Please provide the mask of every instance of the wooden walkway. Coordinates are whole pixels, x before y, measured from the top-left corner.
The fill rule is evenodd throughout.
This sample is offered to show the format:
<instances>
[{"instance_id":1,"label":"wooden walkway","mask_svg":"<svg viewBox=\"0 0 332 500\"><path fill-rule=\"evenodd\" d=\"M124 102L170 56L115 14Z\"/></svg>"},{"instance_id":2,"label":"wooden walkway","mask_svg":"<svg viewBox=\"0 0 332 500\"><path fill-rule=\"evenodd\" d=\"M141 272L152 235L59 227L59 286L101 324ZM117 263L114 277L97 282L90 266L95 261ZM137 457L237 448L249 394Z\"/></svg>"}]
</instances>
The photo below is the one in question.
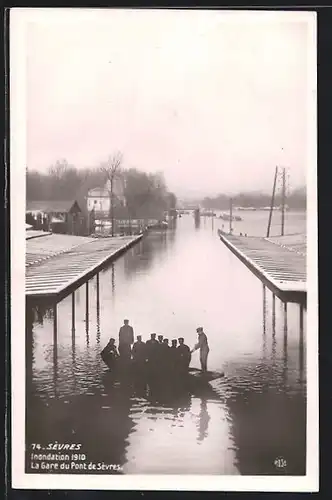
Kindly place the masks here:
<instances>
[{"instance_id":1,"label":"wooden walkway","mask_svg":"<svg viewBox=\"0 0 332 500\"><path fill-rule=\"evenodd\" d=\"M91 238L61 234L44 233L32 238L27 238L26 245L26 267L36 264L55 256L68 251L77 246L87 242L94 241L96 239Z\"/></svg>"},{"instance_id":2,"label":"wooden walkway","mask_svg":"<svg viewBox=\"0 0 332 500\"><path fill-rule=\"evenodd\" d=\"M270 241L275 239L270 239L255 237L249 237L226 234L219 230L218 233L221 240L254 274L260 278L262 282L284 301L295 302L301 303L306 301L306 256L301 247L301 251L295 251L279 241Z\"/></svg>"},{"instance_id":3,"label":"wooden walkway","mask_svg":"<svg viewBox=\"0 0 332 500\"><path fill-rule=\"evenodd\" d=\"M305 234L292 234L294 235L275 236L268 238L268 241L294 252L298 253L298 254L306 257L307 251L307 240Z\"/></svg>"},{"instance_id":4,"label":"wooden walkway","mask_svg":"<svg viewBox=\"0 0 332 500\"><path fill-rule=\"evenodd\" d=\"M35 230L31 229L32 230L26 230L26 240L32 239L34 238L43 237L52 234L51 232L47 232L39 230Z\"/></svg>"},{"instance_id":5,"label":"wooden walkway","mask_svg":"<svg viewBox=\"0 0 332 500\"><path fill-rule=\"evenodd\" d=\"M142 238L142 235L136 236L113 237L100 239L80 237L70 237L72 245L70 249L64 249L66 239L60 241L57 237L61 235L53 235L44 238L56 237L50 250L55 251L56 240L57 242L57 254L46 255L46 250L42 259L26 266L26 280L25 291L27 299L52 297L58 300L77 288L87 281L105 266L108 261L115 258L131 246ZM45 250L45 241L43 237L32 241L42 243ZM74 238L83 238L84 243L77 244L78 240ZM27 254L27 260L31 259ZM50 240L48 246L53 242ZM69 245L68 239L66 244Z\"/></svg>"}]
</instances>

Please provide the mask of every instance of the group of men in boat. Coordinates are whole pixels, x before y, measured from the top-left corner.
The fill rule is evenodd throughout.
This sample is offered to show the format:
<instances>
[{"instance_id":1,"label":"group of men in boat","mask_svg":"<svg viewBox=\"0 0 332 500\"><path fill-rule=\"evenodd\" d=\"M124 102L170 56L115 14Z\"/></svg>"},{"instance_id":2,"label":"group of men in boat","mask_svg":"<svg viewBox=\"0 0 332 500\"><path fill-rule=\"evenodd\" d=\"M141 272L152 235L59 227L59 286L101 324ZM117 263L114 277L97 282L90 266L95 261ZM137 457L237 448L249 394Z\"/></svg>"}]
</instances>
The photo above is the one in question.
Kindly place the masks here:
<instances>
[{"instance_id":1,"label":"group of men in boat","mask_svg":"<svg viewBox=\"0 0 332 500\"><path fill-rule=\"evenodd\" d=\"M197 327L198 341L191 350L185 343L183 337L171 340L171 346L169 340L162 335L158 335L155 333L150 334L150 339L144 342L141 335L138 335L135 343L133 327L129 324L129 320L125 319L124 323L119 332L119 343L117 348L115 343L115 339L111 338L101 354L102 358L112 371L113 371L120 360L122 366L132 365L136 374L140 376L150 375L152 377L169 373L181 376L188 373L192 353L198 349L200 352L200 360L202 373L207 371L207 360L209 352L209 347L207 337L202 327Z\"/></svg>"}]
</instances>

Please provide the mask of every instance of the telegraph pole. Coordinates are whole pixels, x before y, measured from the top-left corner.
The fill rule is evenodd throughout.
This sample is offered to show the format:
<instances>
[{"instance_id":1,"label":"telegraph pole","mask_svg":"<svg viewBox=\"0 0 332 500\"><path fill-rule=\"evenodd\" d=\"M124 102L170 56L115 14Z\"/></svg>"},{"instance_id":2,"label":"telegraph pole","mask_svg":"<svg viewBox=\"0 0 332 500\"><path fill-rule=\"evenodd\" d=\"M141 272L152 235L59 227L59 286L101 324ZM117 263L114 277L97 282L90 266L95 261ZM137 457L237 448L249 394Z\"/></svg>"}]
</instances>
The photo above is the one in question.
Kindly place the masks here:
<instances>
[{"instance_id":1,"label":"telegraph pole","mask_svg":"<svg viewBox=\"0 0 332 500\"><path fill-rule=\"evenodd\" d=\"M230 198L230 227L229 231L231 235L232 232L232 198Z\"/></svg>"},{"instance_id":2,"label":"telegraph pole","mask_svg":"<svg viewBox=\"0 0 332 500\"><path fill-rule=\"evenodd\" d=\"M111 187L110 209L111 211L111 236L114 237L114 205L113 188L113 175L110 181Z\"/></svg>"},{"instance_id":3,"label":"telegraph pole","mask_svg":"<svg viewBox=\"0 0 332 500\"><path fill-rule=\"evenodd\" d=\"M272 217L273 210L274 206L275 194L276 186L278 171L278 166L276 166L274 180L272 196L271 201L271 205L270 209L268 225L267 232L267 239L270 235L270 232Z\"/></svg>"}]
</instances>

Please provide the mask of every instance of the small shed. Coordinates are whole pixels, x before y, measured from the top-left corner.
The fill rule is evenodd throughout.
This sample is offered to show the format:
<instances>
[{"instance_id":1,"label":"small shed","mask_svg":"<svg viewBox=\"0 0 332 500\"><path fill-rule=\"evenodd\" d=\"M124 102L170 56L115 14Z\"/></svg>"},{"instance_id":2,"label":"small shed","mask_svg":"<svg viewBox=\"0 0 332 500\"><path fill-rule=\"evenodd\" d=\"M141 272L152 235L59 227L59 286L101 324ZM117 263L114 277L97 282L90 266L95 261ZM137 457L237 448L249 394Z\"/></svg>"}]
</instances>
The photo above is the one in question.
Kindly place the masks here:
<instances>
[{"instance_id":1,"label":"small shed","mask_svg":"<svg viewBox=\"0 0 332 500\"><path fill-rule=\"evenodd\" d=\"M63 214L68 214L81 213L82 211L77 201L75 200L62 200L58 201L50 200L44 200L42 201L27 201L27 207L26 212L41 212L47 214L51 214L57 216Z\"/></svg>"},{"instance_id":2,"label":"small shed","mask_svg":"<svg viewBox=\"0 0 332 500\"><path fill-rule=\"evenodd\" d=\"M84 216L80 206L76 200L45 200L41 201L27 201L26 214L30 219L25 221L31 224L31 215L35 221L34 227L37 229L50 230L57 233L76 234L81 234L84 224Z\"/></svg>"}]
</instances>

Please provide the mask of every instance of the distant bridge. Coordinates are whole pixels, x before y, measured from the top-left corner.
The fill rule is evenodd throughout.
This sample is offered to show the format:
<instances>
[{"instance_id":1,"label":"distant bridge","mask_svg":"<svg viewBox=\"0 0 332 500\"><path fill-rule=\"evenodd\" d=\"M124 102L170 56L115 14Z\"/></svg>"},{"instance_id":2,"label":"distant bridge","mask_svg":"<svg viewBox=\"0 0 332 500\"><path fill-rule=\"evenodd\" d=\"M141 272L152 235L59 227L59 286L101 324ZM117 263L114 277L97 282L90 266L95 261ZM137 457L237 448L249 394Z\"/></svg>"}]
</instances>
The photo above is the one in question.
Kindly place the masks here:
<instances>
[{"instance_id":1,"label":"distant bridge","mask_svg":"<svg viewBox=\"0 0 332 500\"><path fill-rule=\"evenodd\" d=\"M196 211L194 210L199 209L201 208L197 205L184 205L179 208L176 210L183 211Z\"/></svg>"}]
</instances>

